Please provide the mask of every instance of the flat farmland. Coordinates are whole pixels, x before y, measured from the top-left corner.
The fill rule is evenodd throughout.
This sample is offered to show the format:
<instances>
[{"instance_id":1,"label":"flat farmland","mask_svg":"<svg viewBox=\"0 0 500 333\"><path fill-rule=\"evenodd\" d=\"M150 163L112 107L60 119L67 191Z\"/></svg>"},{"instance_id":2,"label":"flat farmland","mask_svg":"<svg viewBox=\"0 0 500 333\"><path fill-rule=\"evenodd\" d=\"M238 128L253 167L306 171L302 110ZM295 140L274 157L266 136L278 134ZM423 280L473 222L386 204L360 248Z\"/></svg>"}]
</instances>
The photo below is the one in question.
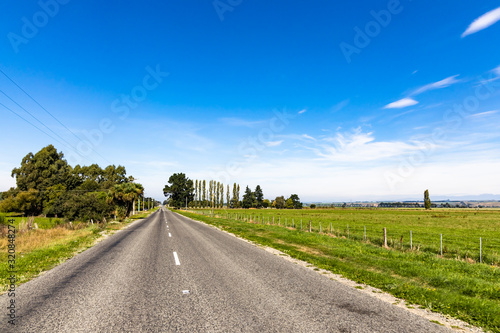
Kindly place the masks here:
<instances>
[{"instance_id":1,"label":"flat farmland","mask_svg":"<svg viewBox=\"0 0 500 333\"><path fill-rule=\"evenodd\" d=\"M213 210L214 216L261 224L271 224L304 231L308 230L310 220L312 232L319 232L336 237L344 237L352 240L363 241L382 246L384 241L382 229L386 228L388 246L400 250L410 250L435 253L441 255L441 234L442 236L442 255L446 258L454 258L471 262L481 261L498 266L500 262L500 209L434 209L427 211L423 209L367 209L337 208L335 209L303 209L299 210L249 209ZM205 215L210 215L212 211L207 209L197 211Z\"/></svg>"}]
</instances>

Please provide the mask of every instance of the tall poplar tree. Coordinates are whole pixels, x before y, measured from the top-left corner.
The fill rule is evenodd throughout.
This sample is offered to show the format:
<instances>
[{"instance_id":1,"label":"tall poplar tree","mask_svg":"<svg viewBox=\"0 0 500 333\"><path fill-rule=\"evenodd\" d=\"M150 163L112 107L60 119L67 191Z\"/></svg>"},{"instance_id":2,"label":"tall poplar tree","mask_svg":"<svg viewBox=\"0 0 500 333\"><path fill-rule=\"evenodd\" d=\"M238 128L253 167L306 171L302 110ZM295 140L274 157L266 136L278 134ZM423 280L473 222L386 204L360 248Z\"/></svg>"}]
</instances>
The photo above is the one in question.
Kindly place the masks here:
<instances>
[{"instance_id":1,"label":"tall poplar tree","mask_svg":"<svg viewBox=\"0 0 500 333\"><path fill-rule=\"evenodd\" d=\"M198 194L198 180L195 180L195 195L194 204L194 208L197 208Z\"/></svg>"},{"instance_id":2,"label":"tall poplar tree","mask_svg":"<svg viewBox=\"0 0 500 333\"><path fill-rule=\"evenodd\" d=\"M221 183L220 190L220 199L221 197L220 204L220 208L222 209L224 205L224 185L225 184Z\"/></svg>"},{"instance_id":3,"label":"tall poplar tree","mask_svg":"<svg viewBox=\"0 0 500 333\"><path fill-rule=\"evenodd\" d=\"M202 187L202 207L206 207L206 182L207 181L203 180Z\"/></svg>"},{"instance_id":4,"label":"tall poplar tree","mask_svg":"<svg viewBox=\"0 0 500 333\"><path fill-rule=\"evenodd\" d=\"M230 187L228 183L226 190L226 197L227 207L229 210L230 206Z\"/></svg>"}]
</instances>

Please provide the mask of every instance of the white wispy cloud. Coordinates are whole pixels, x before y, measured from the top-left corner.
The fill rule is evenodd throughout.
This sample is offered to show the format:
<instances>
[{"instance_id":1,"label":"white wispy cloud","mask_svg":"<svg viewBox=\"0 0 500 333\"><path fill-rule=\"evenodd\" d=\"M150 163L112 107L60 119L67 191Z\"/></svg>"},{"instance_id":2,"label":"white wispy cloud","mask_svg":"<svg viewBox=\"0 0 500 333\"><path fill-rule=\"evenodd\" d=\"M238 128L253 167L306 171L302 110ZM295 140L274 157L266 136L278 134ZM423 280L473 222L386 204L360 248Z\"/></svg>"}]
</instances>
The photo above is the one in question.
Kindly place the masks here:
<instances>
[{"instance_id":1,"label":"white wispy cloud","mask_svg":"<svg viewBox=\"0 0 500 333\"><path fill-rule=\"evenodd\" d=\"M418 104L418 102L412 98L407 97L391 103L385 106L384 108L387 109L391 109L404 108L410 106L412 106Z\"/></svg>"},{"instance_id":2,"label":"white wispy cloud","mask_svg":"<svg viewBox=\"0 0 500 333\"><path fill-rule=\"evenodd\" d=\"M278 140L276 141L270 141L265 143L266 146L269 147L274 147L279 146L285 141L283 140Z\"/></svg>"},{"instance_id":3,"label":"white wispy cloud","mask_svg":"<svg viewBox=\"0 0 500 333\"><path fill-rule=\"evenodd\" d=\"M303 109L299 111L298 110L298 114L302 114L308 111L306 110L308 109Z\"/></svg>"},{"instance_id":4,"label":"white wispy cloud","mask_svg":"<svg viewBox=\"0 0 500 333\"><path fill-rule=\"evenodd\" d=\"M461 81L456 79L459 75L455 75L446 78L442 80L428 84L425 85L415 90L411 95L418 95L430 90L440 89L448 87L456 83L458 83Z\"/></svg>"},{"instance_id":5,"label":"white wispy cloud","mask_svg":"<svg viewBox=\"0 0 500 333\"><path fill-rule=\"evenodd\" d=\"M493 110L489 111L473 114L468 117L475 118L483 117L495 114L499 112L499 110Z\"/></svg>"},{"instance_id":6,"label":"white wispy cloud","mask_svg":"<svg viewBox=\"0 0 500 333\"><path fill-rule=\"evenodd\" d=\"M311 149L322 159L337 162L355 162L378 161L386 162L390 158L403 156L412 152L424 149L434 149L437 145L426 143L415 140L409 142L397 141L376 141L373 132L363 132L359 127L353 131L346 133L337 133L335 136L324 138L321 143Z\"/></svg>"},{"instance_id":7,"label":"white wispy cloud","mask_svg":"<svg viewBox=\"0 0 500 333\"><path fill-rule=\"evenodd\" d=\"M497 67L492 70L493 74L494 73L498 76L500 76L500 66Z\"/></svg>"},{"instance_id":8,"label":"white wispy cloud","mask_svg":"<svg viewBox=\"0 0 500 333\"><path fill-rule=\"evenodd\" d=\"M462 38L487 28L491 26L500 20L500 7L497 8L486 13L474 20L465 31L462 35Z\"/></svg>"},{"instance_id":9,"label":"white wispy cloud","mask_svg":"<svg viewBox=\"0 0 500 333\"><path fill-rule=\"evenodd\" d=\"M445 88L457 83L462 82L456 78L460 75L453 75L442 80L430 83L420 87L409 94L409 96L399 100L391 103L385 106L384 109L397 109L415 105L419 103L412 96L417 96L427 91Z\"/></svg>"},{"instance_id":10,"label":"white wispy cloud","mask_svg":"<svg viewBox=\"0 0 500 333\"><path fill-rule=\"evenodd\" d=\"M345 108L345 107L349 105L350 101L350 99L346 99L338 103L332 107L331 112L334 113L340 111Z\"/></svg>"}]
</instances>

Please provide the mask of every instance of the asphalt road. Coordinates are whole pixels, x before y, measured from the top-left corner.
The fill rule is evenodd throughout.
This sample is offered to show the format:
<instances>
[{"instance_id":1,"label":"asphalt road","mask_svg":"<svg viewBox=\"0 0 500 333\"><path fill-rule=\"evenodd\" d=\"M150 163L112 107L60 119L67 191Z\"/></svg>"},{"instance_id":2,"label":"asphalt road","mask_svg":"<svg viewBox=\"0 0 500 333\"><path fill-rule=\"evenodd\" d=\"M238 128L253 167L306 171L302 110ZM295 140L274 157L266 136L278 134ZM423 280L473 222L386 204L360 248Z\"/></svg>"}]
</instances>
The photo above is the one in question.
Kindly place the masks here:
<instances>
[{"instance_id":1,"label":"asphalt road","mask_svg":"<svg viewBox=\"0 0 500 333\"><path fill-rule=\"evenodd\" d=\"M135 223L45 274L19 287L16 294L17 322L14 330L7 322L7 295L0 296L1 314L0 332L244 332L450 332L446 329L422 318L334 281L304 267L294 264L264 250L211 227L164 210L158 210L147 219Z\"/></svg>"}]
</instances>

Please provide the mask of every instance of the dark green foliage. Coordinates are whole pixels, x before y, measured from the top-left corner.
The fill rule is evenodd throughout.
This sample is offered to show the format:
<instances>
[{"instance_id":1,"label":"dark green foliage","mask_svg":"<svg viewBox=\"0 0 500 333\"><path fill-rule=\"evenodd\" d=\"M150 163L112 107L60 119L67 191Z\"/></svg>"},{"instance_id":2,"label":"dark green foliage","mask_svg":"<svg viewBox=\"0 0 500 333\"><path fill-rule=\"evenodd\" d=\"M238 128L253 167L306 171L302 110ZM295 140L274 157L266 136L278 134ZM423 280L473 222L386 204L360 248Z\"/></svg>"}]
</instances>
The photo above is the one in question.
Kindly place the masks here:
<instances>
[{"instance_id":1,"label":"dark green foliage","mask_svg":"<svg viewBox=\"0 0 500 333\"><path fill-rule=\"evenodd\" d=\"M169 200L169 206L179 208L186 206L186 199L188 203L194 200L193 185L193 181L186 177L185 173L174 173L169 179L163 190L164 194ZM210 189L212 189L212 181L210 184ZM205 186L205 181L203 181L203 185Z\"/></svg>"},{"instance_id":2,"label":"dark green foliage","mask_svg":"<svg viewBox=\"0 0 500 333\"><path fill-rule=\"evenodd\" d=\"M316 207L316 205L315 204L311 204L310 207L311 209L315 209Z\"/></svg>"},{"instance_id":3,"label":"dark green foliage","mask_svg":"<svg viewBox=\"0 0 500 333\"><path fill-rule=\"evenodd\" d=\"M21 212L26 215L43 215L65 217L71 220L87 220L91 218L95 220L100 220L111 215L114 210L122 205L128 216L130 212L132 203L143 190L141 185L133 183L133 177L127 177L125 168L121 166L110 165L103 169L96 164L85 166L76 165L74 169L67 163L62 152L57 152L53 145L48 145L35 154L29 153L23 159L19 168L13 169L12 176L16 178L17 187L3 193L0 203L0 211L11 212ZM120 191L136 193L132 197L119 194Z\"/></svg>"},{"instance_id":4,"label":"dark green foliage","mask_svg":"<svg viewBox=\"0 0 500 333\"><path fill-rule=\"evenodd\" d=\"M259 208L263 207L263 192L261 187L259 186L261 185L257 185L254 193L255 199L255 203L254 207Z\"/></svg>"},{"instance_id":5,"label":"dark green foliage","mask_svg":"<svg viewBox=\"0 0 500 333\"><path fill-rule=\"evenodd\" d=\"M424 195L424 206L426 210L430 210L431 208L431 201L429 197L429 191L427 190L425 190Z\"/></svg>"},{"instance_id":6,"label":"dark green foliage","mask_svg":"<svg viewBox=\"0 0 500 333\"><path fill-rule=\"evenodd\" d=\"M243 194L242 204L242 208L249 208L253 207L254 199L254 195L251 191L247 185L245 192L244 196Z\"/></svg>"},{"instance_id":7,"label":"dark green foliage","mask_svg":"<svg viewBox=\"0 0 500 333\"><path fill-rule=\"evenodd\" d=\"M287 208L302 209L303 205L300 201L300 199L297 194L292 194L288 200L291 200L292 204L292 207L288 207L287 205Z\"/></svg>"},{"instance_id":8,"label":"dark green foliage","mask_svg":"<svg viewBox=\"0 0 500 333\"><path fill-rule=\"evenodd\" d=\"M273 204L275 208L280 209L286 208L285 207L285 201L284 196L279 196L278 198L277 196Z\"/></svg>"}]
</instances>

